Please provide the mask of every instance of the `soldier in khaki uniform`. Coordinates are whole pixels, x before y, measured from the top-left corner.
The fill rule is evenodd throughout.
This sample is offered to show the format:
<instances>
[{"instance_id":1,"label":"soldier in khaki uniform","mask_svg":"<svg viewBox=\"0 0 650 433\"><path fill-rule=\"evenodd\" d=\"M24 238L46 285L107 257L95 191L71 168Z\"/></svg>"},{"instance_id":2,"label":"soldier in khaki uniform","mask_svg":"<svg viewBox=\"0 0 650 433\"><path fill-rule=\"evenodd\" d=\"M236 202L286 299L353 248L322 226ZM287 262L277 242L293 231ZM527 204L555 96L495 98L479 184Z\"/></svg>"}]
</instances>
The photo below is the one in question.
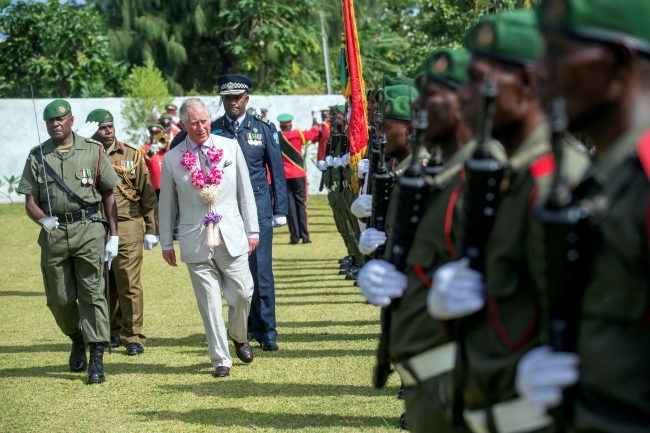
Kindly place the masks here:
<instances>
[{"instance_id":1,"label":"soldier in khaki uniform","mask_svg":"<svg viewBox=\"0 0 650 433\"><path fill-rule=\"evenodd\" d=\"M567 394L560 412L569 432L650 432L650 93L650 27L647 22L650 11L648 0L630 0L620 3L603 0L555 0L542 2L538 12L539 23L546 38L549 62L557 66L557 88L564 99L570 128L580 130L589 144L595 146L595 159L575 191L575 199L588 213L587 232L577 249L587 259L584 273L580 277L582 287L571 287L580 293L572 315L577 320L577 347L565 347L577 353L555 352L549 347L538 348L525 355L518 367L517 390L539 411L557 406L562 399L562 389L577 382L577 386ZM568 247L556 252L553 245L546 243L547 257L569 254Z\"/></svg>"},{"instance_id":2,"label":"soldier in khaki uniform","mask_svg":"<svg viewBox=\"0 0 650 433\"><path fill-rule=\"evenodd\" d=\"M86 121L99 123L98 129L92 138L103 144L109 160L123 181L114 190L118 213L118 227L120 235L119 249L109 274L111 333L111 344L114 348L121 344L126 346L126 355L137 355L143 353L146 339L143 333L143 291L140 275L144 249L151 250L159 241L159 231L157 214L158 206L157 197L152 185L147 168L138 149L116 139L113 115L108 110L96 109L89 114Z\"/></svg>"},{"instance_id":3,"label":"soldier in khaki uniform","mask_svg":"<svg viewBox=\"0 0 650 433\"><path fill-rule=\"evenodd\" d=\"M46 106L43 115L51 139L31 150L17 191L26 195L26 212L31 219L42 226L38 242L41 248L41 267L43 274L47 303L59 327L73 342L69 362L71 371L84 371L87 363L85 344L89 344L88 383L104 382L103 357L104 348L110 337L107 303L104 294L104 260L110 263L117 255L118 236L117 213L113 189L120 181L99 143L91 139L81 137L72 132L74 118L69 104L62 100L56 100ZM107 231L101 221L100 202L103 203L110 229L110 238L104 246ZM69 194L49 172L45 175L42 159L74 195Z\"/></svg>"},{"instance_id":4,"label":"soldier in khaki uniform","mask_svg":"<svg viewBox=\"0 0 650 433\"><path fill-rule=\"evenodd\" d=\"M408 258L406 276L391 267L379 266L374 270L375 282L363 287L363 293L372 304L386 306L390 304L393 297L402 299L392 311L389 344L389 355L405 386L405 401L409 430L416 433L425 432L440 433L457 431L448 420L443 397L448 387L447 372L453 369L456 346L427 313L426 298L431 284L429 280L436 269L456 257L459 224L447 210L456 206L463 162L471 155L476 146L466 144L473 136L467 125L462 121L457 91L467 79L466 69L470 55L466 50L443 49L433 53L427 63L427 73L420 97L414 102L414 108L428 110L429 126L425 133L428 151L436 144L448 158L445 170L432 181L435 188L427 203L427 208L419 225ZM394 290L390 297L385 294L387 290Z\"/></svg>"},{"instance_id":5,"label":"soldier in khaki uniform","mask_svg":"<svg viewBox=\"0 0 650 433\"><path fill-rule=\"evenodd\" d=\"M550 133L537 93L537 78L533 64L543 51L543 43L532 11L514 11L484 16L467 34L466 44L472 55L468 70L468 80L459 92L464 108L465 120L477 130L482 109L480 90L487 77L493 77L498 91L495 101L496 110L492 133L503 145L508 158L500 188L501 195L494 222L485 247L484 273L469 268L467 258L443 265L434 273L433 286L427 297L427 307L435 319L446 321L461 319L460 323L451 327L457 330L458 355L454 376L454 386L462 401L462 419L473 433L495 431L502 433L548 431L553 428L550 418L540 414L516 393L514 382L517 363L523 354L540 344L538 296L533 269L532 228L536 206L548 197L555 169L550 142ZM566 146L561 169L573 182L580 177L589 163L588 157L573 147Z\"/></svg>"}]
</instances>

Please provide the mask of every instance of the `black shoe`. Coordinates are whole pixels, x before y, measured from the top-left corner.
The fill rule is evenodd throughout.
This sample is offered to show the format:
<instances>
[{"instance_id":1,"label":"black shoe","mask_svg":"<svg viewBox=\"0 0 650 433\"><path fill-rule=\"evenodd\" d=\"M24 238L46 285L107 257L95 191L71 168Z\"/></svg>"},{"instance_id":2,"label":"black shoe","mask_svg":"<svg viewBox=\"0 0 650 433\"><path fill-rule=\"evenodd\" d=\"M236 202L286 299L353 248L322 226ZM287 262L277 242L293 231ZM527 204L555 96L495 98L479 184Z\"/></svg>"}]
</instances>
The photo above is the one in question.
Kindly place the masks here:
<instances>
[{"instance_id":1,"label":"black shoe","mask_svg":"<svg viewBox=\"0 0 650 433\"><path fill-rule=\"evenodd\" d=\"M346 275L345 279L348 280L356 281L358 278L358 276L359 268L354 269L356 270L351 271Z\"/></svg>"},{"instance_id":2,"label":"black shoe","mask_svg":"<svg viewBox=\"0 0 650 433\"><path fill-rule=\"evenodd\" d=\"M137 355L143 354L144 353L144 349L142 345L140 343L132 342L133 343L129 343L126 347L126 355L132 356Z\"/></svg>"},{"instance_id":3,"label":"black shoe","mask_svg":"<svg viewBox=\"0 0 650 433\"><path fill-rule=\"evenodd\" d=\"M397 398L403 400L405 398L404 393L404 389L402 384L398 392Z\"/></svg>"},{"instance_id":4,"label":"black shoe","mask_svg":"<svg viewBox=\"0 0 650 433\"><path fill-rule=\"evenodd\" d=\"M309 244L313 242L309 239L303 239L302 242L302 244Z\"/></svg>"},{"instance_id":5,"label":"black shoe","mask_svg":"<svg viewBox=\"0 0 650 433\"><path fill-rule=\"evenodd\" d=\"M71 354L70 352L69 362L70 372L82 372L86 369L87 363L85 344L83 337L82 331L81 330L69 336L72 341Z\"/></svg>"},{"instance_id":6,"label":"black shoe","mask_svg":"<svg viewBox=\"0 0 650 433\"><path fill-rule=\"evenodd\" d=\"M269 340L265 340L261 342L261 346L263 351L277 351L279 348L277 344L276 345L276 340L270 339Z\"/></svg>"},{"instance_id":7,"label":"black shoe","mask_svg":"<svg viewBox=\"0 0 650 433\"><path fill-rule=\"evenodd\" d=\"M111 348L116 348L120 346L121 345L121 341L119 336L111 336L110 339L110 344Z\"/></svg>"},{"instance_id":8,"label":"black shoe","mask_svg":"<svg viewBox=\"0 0 650 433\"><path fill-rule=\"evenodd\" d=\"M88 369L88 384L103 383L105 379L103 364L103 359L104 347L105 347L103 343L90 343L89 345L90 359Z\"/></svg>"},{"instance_id":9,"label":"black shoe","mask_svg":"<svg viewBox=\"0 0 650 433\"><path fill-rule=\"evenodd\" d=\"M406 430L408 431L406 416L406 412L403 412L400 417L400 429L402 430Z\"/></svg>"},{"instance_id":10,"label":"black shoe","mask_svg":"<svg viewBox=\"0 0 650 433\"><path fill-rule=\"evenodd\" d=\"M347 256L339 260L338 263L341 264L345 264L343 263L349 264L347 263L351 262L352 258L351 256Z\"/></svg>"},{"instance_id":11,"label":"black shoe","mask_svg":"<svg viewBox=\"0 0 650 433\"><path fill-rule=\"evenodd\" d=\"M354 287L359 287L358 282L356 279L353 284Z\"/></svg>"}]
</instances>

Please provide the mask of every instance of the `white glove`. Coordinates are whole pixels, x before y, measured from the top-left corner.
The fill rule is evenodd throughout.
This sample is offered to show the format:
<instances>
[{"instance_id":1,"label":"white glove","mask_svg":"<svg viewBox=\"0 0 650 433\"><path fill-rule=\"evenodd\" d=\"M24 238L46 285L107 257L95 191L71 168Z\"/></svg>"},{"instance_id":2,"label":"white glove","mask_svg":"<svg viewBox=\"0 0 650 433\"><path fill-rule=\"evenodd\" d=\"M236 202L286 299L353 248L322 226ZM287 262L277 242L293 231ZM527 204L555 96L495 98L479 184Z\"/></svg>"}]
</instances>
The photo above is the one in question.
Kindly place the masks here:
<instances>
[{"instance_id":1,"label":"white glove","mask_svg":"<svg viewBox=\"0 0 650 433\"><path fill-rule=\"evenodd\" d=\"M387 239L386 233L378 230L374 228L368 228L361 233L359 243L359 249L361 253L365 255L369 255L377 249L380 245L384 245Z\"/></svg>"},{"instance_id":2,"label":"white glove","mask_svg":"<svg viewBox=\"0 0 650 433\"><path fill-rule=\"evenodd\" d=\"M99 123L94 121L92 122L87 122L81 127L75 131L76 134L81 136L83 137L90 138L95 135L99 128Z\"/></svg>"},{"instance_id":3,"label":"white glove","mask_svg":"<svg viewBox=\"0 0 650 433\"><path fill-rule=\"evenodd\" d=\"M351 154L347 153L342 157L342 165L345 166L349 166L350 164L350 155Z\"/></svg>"},{"instance_id":4,"label":"white glove","mask_svg":"<svg viewBox=\"0 0 650 433\"><path fill-rule=\"evenodd\" d=\"M152 144L149 149L148 152L152 154L154 154L158 152L159 150L159 146L156 144Z\"/></svg>"},{"instance_id":5,"label":"white glove","mask_svg":"<svg viewBox=\"0 0 650 433\"><path fill-rule=\"evenodd\" d=\"M329 155L325 157L325 162L328 168L329 167L333 166L333 160L334 158L330 155Z\"/></svg>"},{"instance_id":6,"label":"white glove","mask_svg":"<svg viewBox=\"0 0 650 433\"><path fill-rule=\"evenodd\" d=\"M370 166L370 162L369 159L363 159L361 160L360 160L357 166L357 174L359 178L364 178L367 173L369 173Z\"/></svg>"},{"instance_id":7,"label":"white glove","mask_svg":"<svg viewBox=\"0 0 650 433\"><path fill-rule=\"evenodd\" d=\"M560 404L562 399L562 390L576 383L579 378L578 364L580 360L577 354L562 352L554 352L550 346L541 346L533 349L523 356L518 364L515 385L517 393L532 404L539 415L544 414L548 408L552 408Z\"/></svg>"},{"instance_id":8,"label":"white glove","mask_svg":"<svg viewBox=\"0 0 650 433\"><path fill-rule=\"evenodd\" d=\"M351 107L348 107L348 109L346 115L346 122L348 122L349 123L351 116L352 111Z\"/></svg>"},{"instance_id":9,"label":"white glove","mask_svg":"<svg viewBox=\"0 0 650 433\"><path fill-rule=\"evenodd\" d=\"M323 160L319 160L321 161L317 161L316 165L317 169L323 172L327 169L327 165L325 161Z\"/></svg>"},{"instance_id":10,"label":"white glove","mask_svg":"<svg viewBox=\"0 0 650 433\"><path fill-rule=\"evenodd\" d=\"M480 310L485 305L485 287L481 273L469 268L469 261L466 257L460 260L448 263L440 267L434 275L434 284L427 297L427 308L429 313L433 318L441 320L450 320L468 316Z\"/></svg>"},{"instance_id":11,"label":"white glove","mask_svg":"<svg viewBox=\"0 0 650 433\"><path fill-rule=\"evenodd\" d=\"M319 115L320 111L319 113L318 107L314 106L313 106L311 111L312 117L313 118L318 119Z\"/></svg>"},{"instance_id":12,"label":"white glove","mask_svg":"<svg viewBox=\"0 0 650 433\"><path fill-rule=\"evenodd\" d=\"M104 258L105 262L108 262L108 268L110 271L112 261L118 254L119 240L119 236L110 236L108 241L105 247L105 253Z\"/></svg>"},{"instance_id":13,"label":"white glove","mask_svg":"<svg viewBox=\"0 0 650 433\"><path fill-rule=\"evenodd\" d=\"M351 213L358 218L366 218L371 216L372 212L372 194L360 194L355 200L351 206Z\"/></svg>"},{"instance_id":14,"label":"white glove","mask_svg":"<svg viewBox=\"0 0 650 433\"><path fill-rule=\"evenodd\" d=\"M159 237L158 235L150 234L145 234L144 239L144 249L146 250L150 250L154 247L159 243Z\"/></svg>"},{"instance_id":15,"label":"white glove","mask_svg":"<svg viewBox=\"0 0 650 433\"><path fill-rule=\"evenodd\" d=\"M401 297L407 286L407 277L403 274L395 269L394 265L382 260L371 260L365 264L358 274L358 280L359 286L363 295L368 301L374 305L385 307L390 305L392 299Z\"/></svg>"},{"instance_id":16,"label":"white glove","mask_svg":"<svg viewBox=\"0 0 650 433\"><path fill-rule=\"evenodd\" d=\"M51 234L56 232L56 231L59 226L58 217L54 216L50 216L52 217L46 217L39 220L37 221L41 224L45 231Z\"/></svg>"},{"instance_id":17,"label":"white glove","mask_svg":"<svg viewBox=\"0 0 650 433\"><path fill-rule=\"evenodd\" d=\"M172 116L172 121L175 123L179 123L180 119L178 116Z\"/></svg>"},{"instance_id":18,"label":"white glove","mask_svg":"<svg viewBox=\"0 0 650 433\"><path fill-rule=\"evenodd\" d=\"M334 157L333 160L333 164L332 162L333 167L338 168L342 166L342 158L340 157Z\"/></svg>"},{"instance_id":19,"label":"white glove","mask_svg":"<svg viewBox=\"0 0 650 433\"><path fill-rule=\"evenodd\" d=\"M273 215L272 220L272 226L273 228L280 227L286 225L287 221L286 215L279 213Z\"/></svg>"}]
</instances>

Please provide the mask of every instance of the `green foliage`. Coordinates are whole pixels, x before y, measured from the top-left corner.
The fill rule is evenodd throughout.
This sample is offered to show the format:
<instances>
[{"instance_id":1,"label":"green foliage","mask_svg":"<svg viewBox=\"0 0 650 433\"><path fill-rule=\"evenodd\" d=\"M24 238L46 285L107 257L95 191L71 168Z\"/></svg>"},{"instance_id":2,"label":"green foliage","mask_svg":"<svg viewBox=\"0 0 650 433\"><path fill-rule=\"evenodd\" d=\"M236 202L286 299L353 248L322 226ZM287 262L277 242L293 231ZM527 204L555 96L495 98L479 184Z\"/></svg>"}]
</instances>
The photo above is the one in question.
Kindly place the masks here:
<instances>
[{"instance_id":1,"label":"green foliage","mask_svg":"<svg viewBox=\"0 0 650 433\"><path fill-rule=\"evenodd\" d=\"M59 4L56 0L51 0L46 3L30 3L20 2L6 8L0 16L0 31L8 36L0 45L0 97L31 97L30 85L33 85L35 96L47 98L58 97L105 97L120 94L122 81L126 75L127 65L123 62L117 62L109 52L105 26L98 14L91 9Z\"/></svg>"},{"instance_id":2,"label":"green foliage","mask_svg":"<svg viewBox=\"0 0 650 433\"><path fill-rule=\"evenodd\" d=\"M160 70L155 67L153 61L150 59L145 61L145 65L141 67L134 67L124 85L125 95L125 100L123 104L123 116L127 119L128 125L128 134L129 138L133 144L140 144L147 140L148 136L146 129L146 119L152 109L155 108L160 112L164 112L164 105L172 103L173 99L168 90L164 79Z\"/></svg>"},{"instance_id":3,"label":"green foliage","mask_svg":"<svg viewBox=\"0 0 650 433\"><path fill-rule=\"evenodd\" d=\"M0 180L0 188L7 186L7 192L0 191L0 194L9 199L11 204L15 203L14 202L12 197L12 193L16 192L16 188L17 188L20 181L21 176L13 175L9 177L5 176L4 177L5 182Z\"/></svg>"}]
</instances>

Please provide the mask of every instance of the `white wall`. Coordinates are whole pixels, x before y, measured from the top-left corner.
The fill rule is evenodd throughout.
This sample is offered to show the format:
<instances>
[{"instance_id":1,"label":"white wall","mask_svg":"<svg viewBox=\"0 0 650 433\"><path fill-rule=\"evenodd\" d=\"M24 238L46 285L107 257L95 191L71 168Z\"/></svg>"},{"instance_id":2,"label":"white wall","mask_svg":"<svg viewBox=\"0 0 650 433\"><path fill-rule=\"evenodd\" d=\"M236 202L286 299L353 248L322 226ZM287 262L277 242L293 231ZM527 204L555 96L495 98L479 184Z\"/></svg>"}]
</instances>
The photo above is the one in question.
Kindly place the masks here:
<instances>
[{"instance_id":1,"label":"white wall","mask_svg":"<svg viewBox=\"0 0 650 433\"><path fill-rule=\"evenodd\" d=\"M35 121L32 99L0 99L0 148L0 179L4 180L4 176L21 175L29 151L40 143ZM294 115L293 127L303 129L311 127L311 110L313 106L323 109L335 104L344 104L344 98L339 95L291 96L261 96L251 95L248 107L258 108L263 107L268 109L268 118L278 126L277 116L286 113ZM123 133L127 127L125 120L121 116L122 98L100 98L76 99L67 99L72 107L76 127L82 126L89 112L98 108L108 109L114 116L118 139L125 139L127 134ZM315 166L316 146L309 146L306 160L310 194L317 194L320 181L320 173ZM43 109L52 99L37 99L35 103L41 142L48 138L42 115ZM179 107L185 97L177 97L173 102ZM208 105L218 97L203 97ZM6 197L0 197L0 203L8 203ZM15 195L14 200L24 200ZM6 193L6 186L1 190Z\"/></svg>"}]
</instances>

